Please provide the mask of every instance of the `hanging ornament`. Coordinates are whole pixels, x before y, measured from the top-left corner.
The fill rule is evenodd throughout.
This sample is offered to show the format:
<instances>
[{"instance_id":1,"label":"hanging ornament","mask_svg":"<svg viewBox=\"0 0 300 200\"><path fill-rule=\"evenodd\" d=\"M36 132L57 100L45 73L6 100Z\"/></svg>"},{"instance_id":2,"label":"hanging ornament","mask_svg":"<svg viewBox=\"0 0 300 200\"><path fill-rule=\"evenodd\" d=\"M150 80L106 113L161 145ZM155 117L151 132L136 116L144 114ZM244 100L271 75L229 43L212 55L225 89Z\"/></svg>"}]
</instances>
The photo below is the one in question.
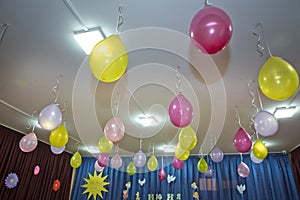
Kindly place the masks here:
<instances>
[{"instance_id":1,"label":"hanging ornament","mask_svg":"<svg viewBox=\"0 0 300 200\"><path fill-rule=\"evenodd\" d=\"M253 153L255 157L259 159L263 159L267 157L268 153L268 149L266 147L262 142L261 140L257 140L253 146Z\"/></svg>"},{"instance_id":2,"label":"hanging ornament","mask_svg":"<svg viewBox=\"0 0 300 200\"><path fill-rule=\"evenodd\" d=\"M128 166L127 167L127 173L131 176L133 176L136 172L136 167L133 162L130 162Z\"/></svg>"},{"instance_id":3,"label":"hanging ornament","mask_svg":"<svg viewBox=\"0 0 300 200\"><path fill-rule=\"evenodd\" d=\"M190 27L190 35L196 48L198 48L202 52L208 54L214 54L220 51L225 48L228 44L231 38L233 30L231 20L227 13L221 9L210 5L206 5L205 7L196 13L191 22Z\"/></svg>"},{"instance_id":4,"label":"hanging ornament","mask_svg":"<svg viewBox=\"0 0 300 200\"><path fill-rule=\"evenodd\" d=\"M174 157L172 161L172 163L173 167L177 170L181 170L182 169L184 165L184 161L177 159L179 158Z\"/></svg>"},{"instance_id":5,"label":"hanging ornament","mask_svg":"<svg viewBox=\"0 0 300 200\"><path fill-rule=\"evenodd\" d=\"M275 116L267 111L261 110L255 115L254 124L255 129L260 135L268 137L273 135L277 132L278 128L279 127L278 122Z\"/></svg>"},{"instance_id":6,"label":"hanging ornament","mask_svg":"<svg viewBox=\"0 0 300 200\"><path fill-rule=\"evenodd\" d=\"M140 150L134 155L133 161L136 167L143 167L146 163L146 155L142 152L144 151Z\"/></svg>"},{"instance_id":7,"label":"hanging ornament","mask_svg":"<svg viewBox=\"0 0 300 200\"><path fill-rule=\"evenodd\" d=\"M153 154L149 159L147 163L147 166L150 171L155 171L156 170L158 166L158 160L157 159Z\"/></svg>"},{"instance_id":8,"label":"hanging ornament","mask_svg":"<svg viewBox=\"0 0 300 200\"><path fill-rule=\"evenodd\" d=\"M212 160L213 161L217 163L222 161L224 156L223 152L222 151L219 147L215 146L211 152L210 153L210 157Z\"/></svg>"},{"instance_id":9,"label":"hanging ornament","mask_svg":"<svg viewBox=\"0 0 300 200\"><path fill-rule=\"evenodd\" d=\"M34 169L34 175L38 175L40 171L40 166L38 165L36 165Z\"/></svg>"},{"instance_id":10,"label":"hanging ornament","mask_svg":"<svg viewBox=\"0 0 300 200\"><path fill-rule=\"evenodd\" d=\"M197 168L198 166L198 171L202 173L205 173L208 169L208 165L204 158L202 158L198 161Z\"/></svg>"},{"instance_id":11,"label":"hanging ornament","mask_svg":"<svg viewBox=\"0 0 300 200\"><path fill-rule=\"evenodd\" d=\"M82 159L80 154L77 150L73 155L70 160L70 163L71 167L75 168L75 169L77 168L81 165L82 161Z\"/></svg>"},{"instance_id":12,"label":"hanging ornament","mask_svg":"<svg viewBox=\"0 0 300 200\"><path fill-rule=\"evenodd\" d=\"M117 142L121 140L123 138L125 130L125 127L122 121L117 117L113 117L107 122L104 128L104 134L108 140L110 140L112 142Z\"/></svg>"},{"instance_id":13,"label":"hanging ornament","mask_svg":"<svg viewBox=\"0 0 300 200\"><path fill-rule=\"evenodd\" d=\"M51 145L52 146L56 148L61 148L65 146L67 144L69 136L68 137L68 133L63 123L59 127L54 130L52 130L49 136L49 141Z\"/></svg>"},{"instance_id":14,"label":"hanging ornament","mask_svg":"<svg viewBox=\"0 0 300 200\"><path fill-rule=\"evenodd\" d=\"M118 154L116 154L112 157L111 162L112 163L110 163L113 168L118 169L121 167L123 162L121 156Z\"/></svg>"}]
</instances>

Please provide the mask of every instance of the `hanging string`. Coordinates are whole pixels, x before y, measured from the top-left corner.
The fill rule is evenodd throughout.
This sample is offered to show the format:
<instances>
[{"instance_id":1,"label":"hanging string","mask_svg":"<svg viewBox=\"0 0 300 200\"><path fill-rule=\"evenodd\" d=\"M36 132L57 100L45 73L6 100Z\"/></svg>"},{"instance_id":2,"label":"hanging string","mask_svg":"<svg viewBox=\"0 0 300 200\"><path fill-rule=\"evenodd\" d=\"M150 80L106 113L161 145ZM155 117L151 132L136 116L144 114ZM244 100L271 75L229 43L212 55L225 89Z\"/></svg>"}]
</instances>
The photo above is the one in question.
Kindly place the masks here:
<instances>
[{"instance_id":1,"label":"hanging string","mask_svg":"<svg viewBox=\"0 0 300 200\"><path fill-rule=\"evenodd\" d=\"M240 154L241 162L243 162L243 157L241 152Z\"/></svg>"},{"instance_id":2,"label":"hanging string","mask_svg":"<svg viewBox=\"0 0 300 200\"><path fill-rule=\"evenodd\" d=\"M4 27L0 35L0 47L2 43L6 32L8 27L8 24L1 24L0 27Z\"/></svg>"},{"instance_id":3,"label":"hanging string","mask_svg":"<svg viewBox=\"0 0 300 200\"><path fill-rule=\"evenodd\" d=\"M255 119L254 121L257 111L258 113L259 109L255 103L255 95L251 90L250 86L252 86L250 85L256 82L253 80L251 81L249 81L248 84L248 91L251 97L251 103L254 108L255 108L256 112L251 116L249 124L249 129L252 130L250 131L255 133L255 129L252 127L254 127L254 123Z\"/></svg>"},{"instance_id":4,"label":"hanging string","mask_svg":"<svg viewBox=\"0 0 300 200\"><path fill-rule=\"evenodd\" d=\"M116 29L116 34L117 34L121 33L119 32L120 30L120 26L124 23L124 19L122 15L122 10L124 6L121 4L118 6L118 17Z\"/></svg>"},{"instance_id":5,"label":"hanging string","mask_svg":"<svg viewBox=\"0 0 300 200\"><path fill-rule=\"evenodd\" d=\"M234 107L235 109L236 114L235 117L237 121L240 128L241 126L242 128L241 123L240 116L238 111L238 107L237 106Z\"/></svg>"},{"instance_id":6,"label":"hanging string","mask_svg":"<svg viewBox=\"0 0 300 200\"><path fill-rule=\"evenodd\" d=\"M209 4L208 5L208 0L204 0L204 6L208 6Z\"/></svg>"},{"instance_id":7,"label":"hanging string","mask_svg":"<svg viewBox=\"0 0 300 200\"><path fill-rule=\"evenodd\" d=\"M56 79L56 83L53 87L52 90L55 96L55 101L53 102L57 103L58 98L60 90L60 88L62 84L63 79L63 75L59 75Z\"/></svg>"},{"instance_id":8,"label":"hanging string","mask_svg":"<svg viewBox=\"0 0 300 200\"><path fill-rule=\"evenodd\" d=\"M176 92L177 94L181 94L182 93L182 89L181 86L182 80L179 72L180 66L178 66L176 70L176 78L178 79L178 83L176 85Z\"/></svg>"},{"instance_id":9,"label":"hanging string","mask_svg":"<svg viewBox=\"0 0 300 200\"><path fill-rule=\"evenodd\" d=\"M115 151L116 153L117 155L119 151L119 149L120 149L118 144L117 143Z\"/></svg>"},{"instance_id":10,"label":"hanging string","mask_svg":"<svg viewBox=\"0 0 300 200\"><path fill-rule=\"evenodd\" d=\"M261 110L263 110L263 106L261 98L260 93L257 87L257 93L260 107Z\"/></svg>"},{"instance_id":11,"label":"hanging string","mask_svg":"<svg viewBox=\"0 0 300 200\"><path fill-rule=\"evenodd\" d=\"M141 132L140 139L140 151L142 147L142 134Z\"/></svg>"},{"instance_id":12,"label":"hanging string","mask_svg":"<svg viewBox=\"0 0 300 200\"><path fill-rule=\"evenodd\" d=\"M120 96L119 92L117 92L113 102L113 115L116 116L118 115L119 106L120 100Z\"/></svg>"},{"instance_id":13,"label":"hanging string","mask_svg":"<svg viewBox=\"0 0 300 200\"><path fill-rule=\"evenodd\" d=\"M270 50L269 45L267 41L265 39L264 33L263 26L262 22L258 22L260 23L257 23L255 27L252 28L252 34L258 38L257 40L257 44L256 45L257 51L260 55L260 57L263 56L263 53L265 49L264 48L262 44L262 39L264 43L265 42L267 49L268 56L271 57L272 55L271 51ZM258 28L262 29L261 30L261 35L255 30Z\"/></svg>"}]
</instances>

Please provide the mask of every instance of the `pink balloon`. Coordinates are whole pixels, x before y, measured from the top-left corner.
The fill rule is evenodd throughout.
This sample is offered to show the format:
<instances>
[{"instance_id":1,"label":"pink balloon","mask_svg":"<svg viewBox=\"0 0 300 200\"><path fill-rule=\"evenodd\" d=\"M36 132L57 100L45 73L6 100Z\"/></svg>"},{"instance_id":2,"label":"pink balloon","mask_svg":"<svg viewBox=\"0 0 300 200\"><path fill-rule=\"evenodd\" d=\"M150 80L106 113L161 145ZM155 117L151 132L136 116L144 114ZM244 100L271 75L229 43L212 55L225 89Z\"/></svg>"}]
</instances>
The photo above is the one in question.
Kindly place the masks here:
<instances>
[{"instance_id":1,"label":"pink balloon","mask_svg":"<svg viewBox=\"0 0 300 200\"><path fill-rule=\"evenodd\" d=\"M100 153L98 157L98 165L102 167L108 166L107 165L109 161L109 155L105 153Z\"/></svg>"},{"instance_id":2,"label":"pink balloon","mask_svg":"<svg viewBox=\"0 0 300 200\"><path fill-rule=\"evenodd\" d=\"M262 110L255 115L254 124L255 129L260 135L265 136L270 136L274 135L277 131L279 126L276 117L272 114L266 111Z\"/></svg>"},{"instance_id":3,"label":"pink balloon","mask_svg":"<svg viewBox=\"0 0 300 200\"><path fill-rule=\"evenodd\" d=\"M246 178L250 173L250 170L247 165L243 162L242 161L238 167L238 172L239 176L244 177L242 178Z\"/></svg>"},{"instance_id":4,"label":"pink balloon","mask_svg":"<svg viewBox=\"0 0 300 200\"><path fill-rule=\"evenodd\" d=\"M99 166L98 161L97 159L94 164L94 169L98 172L100 172L104 170L104 167Z\"/></svg>"},{"instance_id":5,"label":"pink balloon","mask_svg":"<svg viewBox=\"0 0 300 200\"><path fill-rule=\"evenodd\" d=\"M147 161L146 155L142 152L144 151L139 150L134 156L133 161L136 167L143 167L146 163L146 159Z\"/></svg>"},{"instance_id":6,"label":"pink balloon","mask_svg":"<svg viewBox=\"0 0 300 200\"><path fill-rule=\"evenodd\" d=\"M158 176L159 180L162 181L166 179L166 173L163 168L159 171Z\"/></svg>"},{"instance_id":7,"label":"pink balloon","mask_svg":"<svg viewBox=\"0 0 300 200\"><path fill-rule=\"evenodd\" d=\"M224 155L222 151L219 147L215 146L211 152L210 151L210 156L213 161L216 162L221 162L223 159Z\"/></svg>"},{"instance_id":8,"label":"pink balloon","mask_svg":"<svg viewBox=\"0 0 300 200\"><path fill-rule=\"evenodd\" d=\"M104 128L104 134L108 140L113 141L111 142L116 142L120 141L123 137L124 136L125 128L123 122L117 117L113 117L107 122Z\"/></svg>"},{"instance_id":9,"label":"pink balloon","mask_svg":"<svg viewBox=\"0 0 300 200\"><path fill-rule=\"evenodd\" d=\"M50 104L44 108L42 110L39 114L38 121L39 125L45 130L46 130L50 131L55 129L61 124L62 120L62 114L57 104L53 103L51 104Z\"/></svg>"},{"instance_id":10,"label":"pink balloon","mask_svg":"<svg viewBox=\"0 0 300 200\"><path fill-rule=\"evenodd\" d=\"M37 138L34 132L32 132L28 134L24 136L23 136L19 142L19 148L24 152L30 152L34 150L37 146L38 143Z\"/></svg>"},{"instance_id":11,"label":"pink balloon","mask_svg":"<svg viewBox=\"0 0 300 200\"><path fill-rule=\"evenodd\" d=\"M39 165L36 165L34 169L34 175L35 175L39 174L40 170L40 169Z\"/></svg>"},{"instance_id":12,"label":"pink balloon","mask_svg":"<svg viewBox=\"0 0 300 200\"><path fill-rule=\"evenodd\" d=\"M195 46L203 52L207 54L214 54L225 48L229 42L231 38L233 29L231 20L227 13L221 9L216 7L210 6L206 6L197 13L192 20L190 27L190 36L193 40Z\"/></svg>"},{"instance_id":13,"label":"pink balloon","mask_svg":"<svg viewBox=\"0 0 300 200\"><path fill-rule=\"evenodd\" d=\"M184 165L184 161L177 159L179 158L174 157L172 163L173 167L177 170L181 170L182 169Z\"/></svg>"},{"instance_id":14,"label":"pink balloon","mask_svg":"<svg viewBox=\"0 0 300 200\"><path fill-rule=\"evenodd\" d=\"M252 140L250 136L245 130L244 128L240 127L236 133L234 137L233 143L234 147L237 151L241 153L245 153L249 151L251 148L252 144Z\"/></svg>"},{"instance_id":15,"label":"pink balloon","mask_svg":"<svg viewBox=\"0 0 300 200\"><path fill-rule=\"evenodd\" d=\"M116 169L119 169L122 165L122 159L120 155L118 154L116 154L112 157L111 162L111 166Z\"/></svg>"},{"instance_id":16,"label":"pink balloon","mask_svg":"<svg viewBox=\"0 0 300 200\"><path fill-rule=\"evenodd\" d=\"M185 96L181 94L178 94L172 101L169 106L169 116L171 121L175 126L180 127L184 127L190 124L192 120L193 116L193 108L191 104Z\"/></svg>"},{"instance_id":17,"label":"pink balloon","mask_svg":"<svg viewBox=\"0 0 300 200\"><path fill-rule=\"evenodd\" d=\"M54 147L51 145L50 144L50 148L52 152L52 153L56 154L60 154L65 150L65 146L58 148Z\"/></svg>"}]
</instances>

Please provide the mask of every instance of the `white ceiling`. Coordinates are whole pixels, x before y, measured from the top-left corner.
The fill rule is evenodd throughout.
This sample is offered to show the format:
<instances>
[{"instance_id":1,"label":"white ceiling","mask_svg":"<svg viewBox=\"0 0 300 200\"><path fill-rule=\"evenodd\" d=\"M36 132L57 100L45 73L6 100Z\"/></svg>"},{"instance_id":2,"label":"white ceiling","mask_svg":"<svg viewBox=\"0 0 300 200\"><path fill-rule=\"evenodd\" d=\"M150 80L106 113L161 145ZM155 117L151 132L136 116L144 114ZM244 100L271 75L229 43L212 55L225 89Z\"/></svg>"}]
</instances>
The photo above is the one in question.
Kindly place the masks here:
<instances>
[{"instance_id":1,"label":"white ceiling","mask_svg":"<svg viewBox=\"0 0 300 200\"><path fill-rule=\"evenodd\" d=\"M192 103L194 110L194 117L191 125L197 132L198 144L192 153L199 153L200 149L205 153L209 152L216 140L219 147L226 153L235 153L232 142L234 135L238 128L235 107L237 107L242 126L251 134L249 123L256 111L249 91L256 93L257 83L252 83L248 88L248 83L256 80L260 68L266 60L266 54L261 58L256 50L257 39L252 33L252 28L259 22L263 22L265 36L273 55L282 57L294 66L299 74L300 68L300 41L299 37L300 27L300 1L296 0L280 1L282 0L224 1L211 0L209 3L222 9L228 13L233 23L233 33L229 46L217 54L210 57L194 51L188 40L189 25L193 17L204 5L203 1L157 0L149 1L141 0L117 1L73 0L69 1L74 6L86 27L91 28L100 26L106 36L114 34L117 22L119 3L124 5L122 12L124 23L120 28L120 35L128 51L129 61L127 71L119 81L111 83L100 82L92 76L89 70L88 58L74 41L73 32L84 29L70 12L62 1L32 1L0 0L0 24L10 24L0 47L0 93L1 97L0 110L0 123L24 133L29 133L28 122L32 119L21 111L30 115L36 110L40 110L55 100L52 90L59 75L64 76L57 102L62 106L66 103L65 121L70 138L66 148L70 153L83 146L96 146L106 122L116 113L115 102L119 103L118 115L125 125L126 131L125 137L118 144L123 154L131 154L139 149L141 137L143 151L149 152L154 144L157 152L161 145L176 144L179 130L170 123L168 117L168 106L175 96L178 79L176 75L180 74L182 92ZM289 151L299 144L300 115L298 111L293 118L279 120L279 129L276 135L264 139L270 152ZM300 105L299 95L282 102L268 99L260 93L264 110L273 112L276 106ZM159 122L157 126L145 128L136 123L135 118L147 112L157 117ZM40 140L48 142L49 132L36 128L35 132ZM257 95L254 104L259 105ZM179 73L175 70L180 66Z\"/></svg>"}]
</instances>

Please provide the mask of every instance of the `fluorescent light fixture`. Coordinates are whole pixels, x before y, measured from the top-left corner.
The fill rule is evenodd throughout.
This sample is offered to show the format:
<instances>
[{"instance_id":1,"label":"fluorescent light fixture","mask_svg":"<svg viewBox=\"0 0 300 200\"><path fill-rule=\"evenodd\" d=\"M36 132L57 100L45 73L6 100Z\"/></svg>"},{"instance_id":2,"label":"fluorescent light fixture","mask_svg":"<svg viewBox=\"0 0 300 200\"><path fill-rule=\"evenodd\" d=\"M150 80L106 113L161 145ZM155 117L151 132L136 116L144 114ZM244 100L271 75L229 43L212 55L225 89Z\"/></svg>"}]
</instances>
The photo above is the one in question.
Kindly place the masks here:
<instances>
[{"instance_id":1,"label":"fluorescent light fixture","mask_svg":"<svg viewBox=\"0 0 300 200\"><path fill-rule=\"evenodd\" d=\"M100 153L100 151L98 147L92 146L88 146L86 147L85 147L88 152L92 154L96 154Z\"/></svg>"},{"instance_id":2,"label":"fluorescent light fixture","mask_svg":"<svg viewBox=\"0 0 300 200\"><path fill-rule=\"evenodd\" d=\"M99 27L95 28L89 29L86 31L83 30L81 31L74 32L74 37L77 42L85 53L87 55L89 55L91 52L94 46L99 42L104 39L104 36L102 32Z\"/></svg>"},{"instance_id":3,"label":"fluorescent light fixture","mask_svg":"<svg viewBox=\"0 0 300 200\"><path fill-rule=\"evenodd\" d=\"M274 115L277 119L282 118L287 118L291 117L295 114L296 110L296 106L291 106L289 107L277 107L274 112Z\"/></svg>"},{"instance_id":4,"label":"fluorescent light fixture","mask_svg":"<svg viewBox=\"0 0 300 200\"><path fill-rule=\"evenodd\" d=\"M160 149L166 153L174 153L175 152L175 148L177 147L170 145L164 145L166 146L162 146Z\"/></svg>"},{"instance_id":5,"label":"fluorescent light fixture","mask_svg":"<svg viewBox=\"0 0 300 200\"><path fill-rule=\"evenodd\" d=\"M154 126L158 124L158 120L152 115L150 116L139 116L136 121L141 125L145 127Z\"/></svg>"}]
</instances>

